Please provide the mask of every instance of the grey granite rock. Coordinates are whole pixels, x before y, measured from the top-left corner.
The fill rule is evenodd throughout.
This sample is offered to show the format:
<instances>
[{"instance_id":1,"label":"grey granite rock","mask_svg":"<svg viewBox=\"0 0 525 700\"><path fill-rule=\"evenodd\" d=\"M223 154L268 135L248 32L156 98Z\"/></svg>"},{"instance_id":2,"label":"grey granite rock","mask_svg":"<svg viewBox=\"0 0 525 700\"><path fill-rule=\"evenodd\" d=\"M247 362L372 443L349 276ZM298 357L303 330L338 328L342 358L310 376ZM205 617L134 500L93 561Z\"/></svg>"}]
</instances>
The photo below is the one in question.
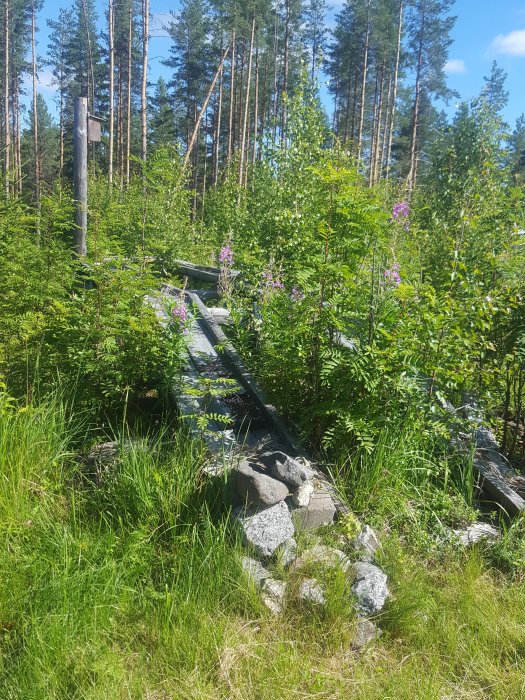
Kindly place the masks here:
<instances>
[{"instance_id":1,"label":"grey granite rock","mask_svg":"<svg viewBox=\"0 0 525 700\"><path fill-rule=\"evenodd\" d=\"M352 565L353 582L352 592L357 598L356 605L358 612L363 615L372 615L378 613L383 607L389 595L387 584L387 576L380 568L368 562L357 562Z\"/></svg>"},{"instance_id":2,"label":"grey granite rock","mask_svg":"<svg viewBox=\"0 0 525 700\"><path fill-rule=\"evenodd\" d=\"M294 538L290 538L279 547L276 553L279 561L284 567L290 566L296 560L297 556L297 543Z\"/></svg>"},{"instance_id":3,"label":"grey granite rock","mask_svg":"<svg viewBox=\"0 0 525 700\"><path fill-rule=\"evenodd\" d=\"M350 561L342 551L328 546L317 544L302 553L300 557L296 559L293 565L293 569L297 570L309 564L320 564L326 567L335 568L340 568L346 572L351 565Z\"/></svg>"},{"instance_id":4,"label":"grey granite rock","mask_svg":"<svg viewBox=\"0 0 525 700\"><path fill-rule=\"evenodd\" d=\"M284 605L284 600L286 595L287 585L285 582L270 578L264 582L262 589L261 598L264 604L273 615L281 615Z\"/></svg>"},{"instance_id":5,"label":"grey granite rock","mask_svg":"<svg viewBox=\"0 0 525 700\"><path fill-rule=\"evenodd\" d=\"M295 506L300 507L308 507L309 503L314 492L314 485L312 481L308 480L302 483L292 494L292 499Z\"/></svg>"},{"instance_id":6,"label":"grey granite rock","mask_svg":"<svg viewBox=\"0 0 525 700\"><path fill-rule=\"evenodd\" d=\"M379 539L375 531L368 525L364 525L361 531L354 540L354 547L361 561L372 562L377 552L381 546Z\"/></svg>"},{"instance_id":7,"label":"grey granite rock","mask_svg":"<svg viewBox=\"0 0 525 700\"><path fill-rule=\"evenodd\" d=\"M370 620L366 618L357 618L354 638L352 641L352 648L355 650L360 650L369 645L369 644L380 636L381 630Z\"/></svg>"},{"instance_id":8,"label":"grey granite rock","mask_svg":"<svg viewBox=\"0 0 525 700\"><path fill-rule=\"evenodd\" d=\"M499 529L489 524L480 522L476 522L464 530L454 530L453 532L461 544L468 546L483 541L493 541L501 536L501 533Z\"/></svg>"},{"instance_id":9,"label":"grey granite rock","mask_svg":"<svg viewBox=\"0 0 525 700\"><path fill-rule=\"evenodd\" d=\"M283 452L265 452L259 457L259 461L267 467L272 475L278 479L296 487L300 486L305 481L312 478L314 474L312 470L298 461L290 457Z\"/></svg>"},{"instance_id":10,"label":"grey granite rock","mask_svg":"<svg viewBox=\"0 0 525 700\"><path fill-rule=\"evenodd\" d=\"M326 599L324 589L318 582L316 579L304 579L299 586L298 595L299 599L303 601L319 605L323 605L326 603Z\"/></svg>"},{"instance_id":11,"label":"grey granite rock","mask_svg":"<svg viewBox=\"0 0 525 700\"><path fill-rule=\"evenodd\" d=\"M308 506L301 507L293 509L294 518L301 529L308 530L315 529L322 526L331 524L334 520L336 513L336 508L330 495L324 487L317 485L310 499Z\"/></svg>"},{"instance_id":12,"label":"grey granite rock","mask_svg":"<svg viewBox=\"0 0 525 700\"><path fill-rule=\"evenodd\" d=\"M267 579L271 578L270 572L258 561L248 556L244 556L241 561L241 565L248 578L259 588L261 588Z\"/></svg>"},{"instance_id":13,"label":"grey granite rock","mask_svg":"<svg viewBox=\"0 0 525 700\"><path fill-rule=\"evenodd\" d=\"M273 505L282 501L289 495L288 487L280 481L266 474L260 472L251 467L247 460L242 460L235 471L235 483L238 496L243 504L251 504L269 506Z\"/></svg>"},{"instance_id":14,"label":"grey granite rock","mask_svg":"<svg viewBox=\"0 0 525 700\"><path fill-rule=\"evenodd\" d=\"M260 557L271 557L278 547L294 535L294 526L286 502L282 501L268 508L238 508L233 515L241 529L245 545L252 547Z\"/></svg>"}]
</instances>

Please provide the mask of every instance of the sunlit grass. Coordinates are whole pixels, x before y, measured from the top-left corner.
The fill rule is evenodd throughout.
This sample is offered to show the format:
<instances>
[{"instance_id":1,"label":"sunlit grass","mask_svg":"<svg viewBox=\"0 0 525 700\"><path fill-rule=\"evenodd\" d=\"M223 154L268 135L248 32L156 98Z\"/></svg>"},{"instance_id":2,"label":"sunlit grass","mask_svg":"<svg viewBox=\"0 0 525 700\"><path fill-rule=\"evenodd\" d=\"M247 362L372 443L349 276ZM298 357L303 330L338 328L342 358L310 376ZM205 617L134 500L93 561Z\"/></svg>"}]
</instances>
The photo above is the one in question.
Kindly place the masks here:
<instances>
[{"instance_id":1,"label":"sunlit grass","mask_svg":"<svg viewBox=\"0 0 525 700\"><path fill-rule=\"evenodd\" d=\"M490 568L481 551L450 552L437 558L400 543L395 529L385 535L382 564L389 575L392 598L379 621L384 634L362 654L351 649L355 622L348 590L338 577L325 577L331 603L324 612L290 603L284 616L276 621L267 614L238 568L239 546L229 524L223 484L212 486L201 477L202 450L185 436L165 430L152 441L136 442L98 485L85 484L69 449L83 431L57 403L30 412L0 417L0 539L0 698L7 700L101 699L274 700L285 698L368 699L525 698L525 586L516 571L511 578Z\"/></svg>"}]
</instances>

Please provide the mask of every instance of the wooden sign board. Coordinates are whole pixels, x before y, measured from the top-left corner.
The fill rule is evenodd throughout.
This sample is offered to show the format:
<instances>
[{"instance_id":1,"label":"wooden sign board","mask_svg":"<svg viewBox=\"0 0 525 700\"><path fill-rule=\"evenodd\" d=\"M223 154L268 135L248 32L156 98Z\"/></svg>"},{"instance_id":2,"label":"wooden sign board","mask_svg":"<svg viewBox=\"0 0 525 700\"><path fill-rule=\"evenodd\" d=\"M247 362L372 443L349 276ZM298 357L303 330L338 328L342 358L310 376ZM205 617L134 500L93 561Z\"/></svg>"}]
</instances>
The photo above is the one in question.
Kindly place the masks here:
<instances>
[{"instance_id":1,"label":"wooden sign board","mask_svg":"<svg viewBox=\"0 0 525 700\"><path fill-rule=\"evenodd\" d=\"M93 143L100 142L101 140L101 129L102 119L98 117L92 115L88 115L88 140Z\"/></svg>"}]
</instances>

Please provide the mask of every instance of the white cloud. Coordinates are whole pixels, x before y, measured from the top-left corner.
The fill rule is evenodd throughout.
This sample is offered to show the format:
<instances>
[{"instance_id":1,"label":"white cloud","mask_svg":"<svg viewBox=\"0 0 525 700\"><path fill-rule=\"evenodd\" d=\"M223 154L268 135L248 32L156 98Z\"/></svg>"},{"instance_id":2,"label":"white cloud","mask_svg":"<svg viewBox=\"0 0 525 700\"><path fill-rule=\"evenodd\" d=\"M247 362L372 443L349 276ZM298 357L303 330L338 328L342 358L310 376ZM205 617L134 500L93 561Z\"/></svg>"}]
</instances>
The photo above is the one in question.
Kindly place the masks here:
<instances>
[{"instance_id":1,"label":"white cloud","mask_svg":"<svg viewBox=\"0 0 525 700\"><path fill-rule=\"evenodd\" d=\"M491 46L496 53L514 56L525 56L525 30L516 30L504 35L501 34L495 37Z\"/></svg>"},{"instance_id":2,"label":"white cloud","mask_svg":"<svg viewBox=\"0 0 525 700\"><path fill-rule=\"evenodd\" d=\"M463 59L449 59L446 63L444 67L444 71L448 74L463 74L467 72L467 68Z\"/></svg>"}]
</instances>

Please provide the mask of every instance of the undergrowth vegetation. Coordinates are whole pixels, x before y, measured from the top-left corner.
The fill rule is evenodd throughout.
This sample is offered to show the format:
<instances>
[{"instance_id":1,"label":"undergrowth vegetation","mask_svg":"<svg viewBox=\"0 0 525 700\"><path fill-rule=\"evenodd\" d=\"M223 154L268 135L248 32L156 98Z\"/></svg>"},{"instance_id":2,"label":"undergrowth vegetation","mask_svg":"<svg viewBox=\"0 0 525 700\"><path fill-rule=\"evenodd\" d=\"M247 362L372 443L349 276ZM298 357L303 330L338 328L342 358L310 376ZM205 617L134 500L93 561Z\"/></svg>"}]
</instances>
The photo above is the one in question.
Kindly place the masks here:
<instances>
[{"instance_id":1,"label":"undergrowth vegetation","mask_svg":"<svg viewBox=\"0 0 525 700\"><path fill-rule=\"evenodd\" d=\"M87 260L80 261L71 254L72 194L62 187L43 197L39 212L18 198L0 198L0 623L0 697L9 700L96 698L266 699L291 698L525 698L525 541L523 520L510 524L480 498L469 452L460 452L452 438L458 431L473 432L465 404L478 403L512 463L520 466L525 454L525 343L523 189L510 175L502 145L500 115L485 94L458 110L416 191L387 180L369 188L352 157L329 133L315 92L305 79L288 103L287 139L279 148L263 142L264 156L250 167L249 188L239 187L235 163L195 207L179 153L161 148L137 168L127 189L111 188L103 177L91 174ZM376 525L383 538L382 564L391 578L392 598L379 619L383 634L364 655L351 648L356 619L346 582L325 570L315 572L326 584L328 605L322 611L290 605L282 618L271 620L239 569L240 546L231 527L227 484L204 478L205 452L173 417L165 401L183 362L188 329L180 322L163 327L146 299L157 294L161 280L173 281L177 258L222 266L221 293L236 323L227 331L275 404L331 474L353 515ZM91 478L76 456L103 435L117 439L121 457L99 480ZM503 535L496 543L465 549L450 534L480 517L480 509L502 525ZM153 420L135 421L135 408L150 398L160 404ZM226 271L238 267L242 282L235 287ZM284 573L294 591L294 573Z\"/></svg>"}]
</instances>

